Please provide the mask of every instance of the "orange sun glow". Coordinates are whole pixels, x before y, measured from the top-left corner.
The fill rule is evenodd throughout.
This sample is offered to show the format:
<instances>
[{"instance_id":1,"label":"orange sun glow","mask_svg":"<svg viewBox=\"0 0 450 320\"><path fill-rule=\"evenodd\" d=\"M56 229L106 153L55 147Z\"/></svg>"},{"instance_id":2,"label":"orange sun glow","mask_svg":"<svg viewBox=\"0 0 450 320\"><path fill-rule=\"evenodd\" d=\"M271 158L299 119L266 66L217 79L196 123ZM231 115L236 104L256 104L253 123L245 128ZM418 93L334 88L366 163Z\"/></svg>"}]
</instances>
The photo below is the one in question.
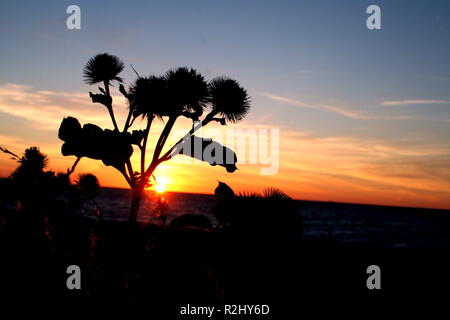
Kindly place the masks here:
<instances>
[{"instance_id":1,"label":"orange sun glow","mask_svg":"<svg viewBox=\"0 0 450 320\"><path fill-rule=\"evenodd\" d=\"M155 191L159 193L163 193L167 190L168 180L164 177L158 177L158 179L153 187Z\"/></svg>"}]
</instances>

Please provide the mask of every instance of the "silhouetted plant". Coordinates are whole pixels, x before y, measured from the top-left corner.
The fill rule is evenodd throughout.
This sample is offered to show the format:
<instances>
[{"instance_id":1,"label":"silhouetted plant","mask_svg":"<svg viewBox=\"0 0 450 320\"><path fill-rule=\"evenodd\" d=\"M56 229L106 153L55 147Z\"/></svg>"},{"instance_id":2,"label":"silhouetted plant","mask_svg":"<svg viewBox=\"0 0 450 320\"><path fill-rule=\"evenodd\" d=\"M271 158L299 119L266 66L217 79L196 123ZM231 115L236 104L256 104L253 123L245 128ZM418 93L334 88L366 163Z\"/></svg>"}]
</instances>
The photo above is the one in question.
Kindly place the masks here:
<instances>
[{"instance_id":1,"label":"silhouetted plant","mask_svg":"<svg viewBox=\"0 0 450 320\"><path fill-rule=\"evenodd\" d=\"M218 201L221 202L226 202L235 199L235 194L233 190L226 184L220 181L218 181L218 185L215 190L215 195Z\"/></svg>"},{"instance_id":2,"label":"silhouetted plant","mask_svg":"<svg viewBox=\"0 0 450 320\"><path fill-rule=\"evenodd\" d=\"M115 80L121 82L124 80L117 75L124 70L124 64L118 57L104 53L103 54L99 54L92 58L88 61L83 70L84 75L86 83L91 84L95 84L101 82L106 82L108 85L110 81Z\"/></svg>"},{"instance_id":3,"label":"silhouetted plant","mask_svg":"<svg viewBox=\"0 0 450 320\"><path fill-rule=\"evenodd\" d=\"M16 170L16 172L25 171L34 174L40 173L47 167L48 163L48 158L46 154L41 153L38 147L32 147L25 150L24 155L17 161L21 164Z\"/></svg>"},{"instance_id":4,"label":"silhouetted plant","mask_svg":"<svg viewBox=\"0 0 450 320\"><path fill-rule=\"evenodd\" d=\"M212 80L209 85L211 96L212 111L214 114L218 114L222 116L227 120L234 123L243 119L247 113L250 107L250 102L245 90L243 90L235 80L223 77L219 77Z\"/></svg>"},{"instance_id":5,"label":"silhouetted plant","mask_svg":"<svg viewBox=\"0 0 450 320\"><path fill-rule=\"evenodd\" d=\"M25 150L22 157L1 146L0 151L5 153L11 155L13 160L17 161L19 165L6 180L9 186L8 197L8 201L22 201L25 205L31 204L28 208L32 210L39 209L39 207L35 207L39 203L45 206L48 206L48 200L56 195L62 195L71 198L75 195L71 192L70 176L76 168L80 158L77 158L73 165L65 172L56 173L51 170L46 170L49 161L48 156L40 151L38 147L31 147ZM90 197L94 197L98 192L99 186L97 178L89 173L79 179L78 183L81 191L85 192Z\"/></svg>"},{"instance_id":6,"label":"silhouetted plant","mask_svg":"<svg viewBox=\"0 0 450 320\"><path fill-rule=\"evenodd\" d=\"M31 147L25 150L21 157L5 148L0 147L1 151L12 156L12 159L18 162L19 164L15 170L10 174L11 184L14 190L13 194L14 200L26 201L39 199L45 192L47 192L54 176L54 172L50 171L44 171L48 164L48 157L40 151L38 147Z\"/></svg>"},{"instance_id":7,"label":"silhouetted plant","mask_svg":"<svg viewBox=\"0 0 450 320\"><path fill-rule=\"evenodd\" d=\"M89 211L94 212L99 220L103 219L102 211L100 209L95 199L100 192L101 188L98 180L96 176L92 174L88 173L83 173L78 175L78 179L75 182L78 188L81 193L81 198L89 201L95 206L93 207L91 206Z\"/></svg>"},{"instance_id":8,"label":"silhouetted plant","mask_svg":"<svg viewBox=\"0 0 450 320\"><path fill-rule=\"evenodd\" d=\"M91 199L95 198L98 194L100 191L100 185L96 176L92 174L80 174L77 180L75 181L78 187L85 196Z\"/></svg>"},{"instance_id":9,"label":"silhouetted plant","mask_svg":"<svg viewBox=\"0 0 450 320\"><path fill-rule=\"evenodd\" d=\"M242 230L247 234L249 232L258 233L271 232L279 237L288 235L295 236L301 228L301 220L296 206L293 199L282 191L276 188L267 188L261 193L247 192L236 194L229 186L220 181L215 191L215 195L217 200L217 205L213 208L213 212L219 222L223 225L229 224L234 227Z\"/></svg>"},{"instance_id":10,"label":"silhouetted plant","mask_svg":"<svg viewBox=\"0 0 450 320\"><path fill-rule=\"evenodd\" d=\"M130 221L136 222L144 188L150 184L150 179L158 165L179 153L184 154L181 149L196 139L202 139L203 149L212 143L218 148L223 147L226 152L231 155L232 163L221 164L203 158L199 160L207 161L212 165L218 164L224 166L228 172L235 172L237 159L235 153L212 140L197 137L193 135L198 129L212 122L218 122L223 125L229 122L237 122L243 119L249 110L250 102L247 92L234 80L224 77L220 77L207 82L199 72L191 68L183 67L169 70L162 76L151 75L143 78L136 72L138 77L127 89L120 83L124 80L118 76L123 69L123 62L117 57L103 52L90 59L83 70L85 81L89 84L103 83L104 88L99 86L100 93L89 93L93 103L100 103L108 109L114 126L113 131L90 124L81 125L77 119L70 117L63 119L59 131L59 138L65 142L62 147L62 154L102 160L105 165L115 167L124 177L132 190L133 197L130 212ZM122 131L120 131L116 122L112 105L113 101L109 88L112 81L120 82L119 90L128 101L128 114ZM176 121L180 117L190 118L194 124L184 137L162 154L165 144ZM167 121L156 143L150 163L146 161L147 140L154 118ZM133 153L133 144L140 150L140 172L135 172L129 159ZM145 129L128 132L139 116L146 121ZM206 110L210 110L202 120L200 118Z\"/></svg>"},{"instance_id":11,"label":"silhouetted plant","mask_svg":"<svg viewBox=\"0 0 450 320\"><path fill-rule=\"evenodd\" d=\"M262 196L264 199L273 200L292 200L287 194L280 190L281 189L270 187L272 188L267 188L263 190Z\"/></svg>"},{"instance_id":12,"label":"silhouetted plant","mask_svg":"<svg viewBox=\"0 0 450 320\"><path fill-rule=\"evenodd\" d=\"M43 171L48 166L48 156L40 152L39 148L35 147L31 147L26 149L22 157L19 157L16 159L19 165L11 175L12 179L19 183L20 187L24 194L27 190L29 191L38 193L43 190L33 190L41 182L50 174Z\"/></svg>"},{"instance_id":13,"label":"silhouetted plant","mask_svg":"<svg viewBox=\"0 0 450 320\"><path fill-rule=\"evenodd\" d=\"M158 194L160 195L154 195L157 199L155 208L153 209L152 216L160 221L162 225L165 225L168 217L168 202L166 198L163 194Z\"/></svg>"},{"instance_id":14,"label":"silhouetted plant","mask_svg":"<svg viewBox=\"0 0 450 320\"><path fill-rule=\"evenodd\" d=\"M92 85L98 83L103 82L105 88L103 89L99 87L99 89L104 95L91 95L93 102L103 103L108 110L116 130L118 129L114 114L112 107L112 101L109 88L111 81L114 80L120 82L124 81L118 75L124 68L123 62L117 57L106 53L102 53L91 58L84 67L83 72L85 78L85 82Z\"/></svg>"}]
</instances>

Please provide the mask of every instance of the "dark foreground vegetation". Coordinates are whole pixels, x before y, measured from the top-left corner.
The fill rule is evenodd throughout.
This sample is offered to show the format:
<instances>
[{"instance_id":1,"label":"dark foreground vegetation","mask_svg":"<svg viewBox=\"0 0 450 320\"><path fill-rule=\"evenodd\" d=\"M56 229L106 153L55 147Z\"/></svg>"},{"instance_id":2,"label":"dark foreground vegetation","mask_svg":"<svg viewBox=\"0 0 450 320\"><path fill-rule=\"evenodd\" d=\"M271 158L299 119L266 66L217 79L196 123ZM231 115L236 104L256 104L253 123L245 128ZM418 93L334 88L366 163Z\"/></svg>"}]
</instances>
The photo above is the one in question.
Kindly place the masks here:
<instances>
[{"instance_id":1,"label":"dark foreground vegetation","mask_svg":"<svg viewBox=\"0 0 450 320\"><path fill-rule=\"evenodd\" d=\"M173 219L169 225L163 225L109 221L81 217L74 213L83 203L94 200L98 184L94 176L81 176L73 186L64 177L44 170L45 164L29 168L25 154L18 168L9 178L1 179L0 280L2 301L33 301L74 303L93 302L113 308L116 301L121 305L131 303L145 308L148 313L164 313L163 319L174 319L181 306L186 304L221 305L225 303L254 304L268 304L276 320L281 313L295 315L312 306L338 301L342 302L340 308L351 311L357 301L364 300L369 303L399 303L399 297L420 297L438 295L450 285L447 258L448 252L377 247L361 244L344 244L301 240L301 224L294 202L282 192L271 188L263 194L236 195L227 185L220 183L215 192L217 203L212 211L221 225L213 228L208 218L202 215L186 215ZM366 268L374 263L382 269L382 290L368 290L366 286ZM82 273L81 290L67 290L68 265L79 265ZM27 185L34 183L28 190L20 178L27 171ZM39 153L35 150L27 155L36 158ZM327 308L318 308L315 312L322 313Z\"/></svg>"}]
</instances>

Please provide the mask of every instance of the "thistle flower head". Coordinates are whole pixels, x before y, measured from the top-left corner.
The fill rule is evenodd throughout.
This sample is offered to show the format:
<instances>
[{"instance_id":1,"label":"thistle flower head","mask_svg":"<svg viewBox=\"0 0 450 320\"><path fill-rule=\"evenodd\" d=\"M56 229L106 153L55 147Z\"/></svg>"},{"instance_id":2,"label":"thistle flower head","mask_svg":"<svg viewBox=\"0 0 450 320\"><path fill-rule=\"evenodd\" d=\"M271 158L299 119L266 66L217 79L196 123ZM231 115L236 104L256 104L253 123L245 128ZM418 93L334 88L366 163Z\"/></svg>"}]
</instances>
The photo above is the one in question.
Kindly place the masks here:
<instances>
[{"instance_id":1,"label":"thistle flower head","mask_svg":"<svg viewBox=\"0 0 450 320\"><path fill-rule=\"evenodd\" d=\"M250 106L250 99L246 90L239 85L238 82L232 79L224 77L218 77L209 82L209 86L210 102L214 111L223 116L229 121L234 123L243 119L249 110Z\"/></svg>"},{"instance_id":2,"label":"thistle flower head","mask_svg":"<svg viewBox=\"0 0 450 320\"><path fill-rule=\"evenodd\" d=\"M124 80L118 76L120 72L124 69L124 65L122 61L116 56L105 53L101 53L89 59L85 66L83 70L83 75L85 79L85 82L91 85L101 82L107 81L108 83L113 80L121 82Z\"/></svg>"}]
</instances>

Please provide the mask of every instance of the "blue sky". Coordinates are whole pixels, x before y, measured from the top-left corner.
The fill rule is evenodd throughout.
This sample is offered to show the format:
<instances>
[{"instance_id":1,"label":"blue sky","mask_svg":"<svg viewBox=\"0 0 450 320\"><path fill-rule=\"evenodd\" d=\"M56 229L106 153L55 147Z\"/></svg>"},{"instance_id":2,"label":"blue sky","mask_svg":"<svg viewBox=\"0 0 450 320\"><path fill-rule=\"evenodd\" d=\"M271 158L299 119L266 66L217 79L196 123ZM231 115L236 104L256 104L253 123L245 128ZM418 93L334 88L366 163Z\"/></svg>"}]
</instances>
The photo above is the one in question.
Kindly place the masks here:
<instances>
[{"instance_id":1,"label":"blue sky","mask_svg":"<svg viewBox=\"0 0 450 320\"><path fill-rule=\"evenodd\" d=\"M434 167L439 169L433 178L439 187L450 174L447 169L450 162L450 1L196 1L9 1L0 3L0 59L1 63L0 89L11 83L29 86L27 91L86 92L93 89L82 83L82 66L93 54L106 51L120 56L128 66L123 75L129 84L135 77L129 65L133 65L141 74L162 73L173 67L186 65L196 67L208 78L224 74L237 79L252 95L253 108L246 121L280 127L289 132L295 132L312 139L347 139L364 146L379 145L401 152L401 156L391 154L376 160L379 171L396 163L395 172L407 170L409 175L425 178ZM51 131L38 129L18 113L9 112L7 106L0 110L0 135L25 139L32 136L45 143L59 143ZM82 30L72 31L65 28L66 9L72 3L81 7ZM382 30L366 29L366 8L372 4L380 5L382 13ZM368 157L363 161L348 157L354 167L371 164L373 159ZM299 168L303 165L300 157L309 150L299 150ZM9 103L6 96L2 104ZM348 176L355 178L353 170Z\"/></svg>"}]
</instances>

